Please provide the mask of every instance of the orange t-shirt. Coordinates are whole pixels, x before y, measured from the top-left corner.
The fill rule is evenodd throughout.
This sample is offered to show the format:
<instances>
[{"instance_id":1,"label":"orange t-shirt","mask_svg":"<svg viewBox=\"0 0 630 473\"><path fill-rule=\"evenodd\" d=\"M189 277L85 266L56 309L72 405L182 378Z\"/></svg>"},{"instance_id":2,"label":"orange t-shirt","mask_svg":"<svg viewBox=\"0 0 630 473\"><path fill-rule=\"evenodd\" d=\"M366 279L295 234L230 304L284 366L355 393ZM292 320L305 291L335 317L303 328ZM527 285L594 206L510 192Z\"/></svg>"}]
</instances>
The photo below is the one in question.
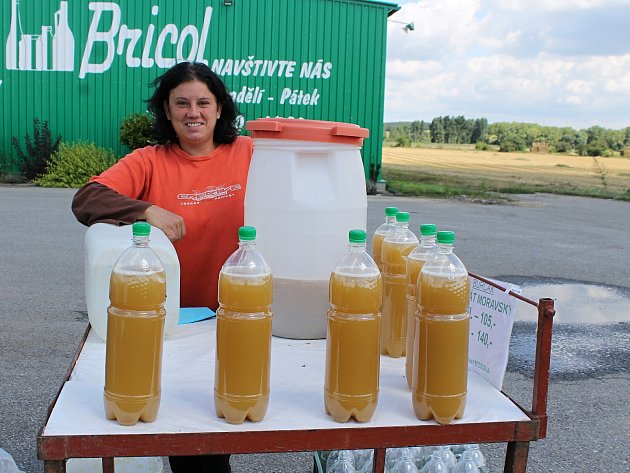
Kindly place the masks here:
<instances>
[{"instance_id":1,"label":"orange t-shirt","mask_svg":"<svg viewBox=\"0 0 630 473\"><path fill-rule=\"evenodd\" d=\"M208 307L217 310L218 276L223 263L238 247L238 228L243 225L245 188L253 149L251 138L240 136L233 143L220 145L208 156L191 156L177 145L164 146L158 145L135 150L106 171L90 180L107 186L128 197L149 202L183 217L186 229L186 237L174 243L180 264L180 302L182 307Z\"/></svg>"}]
</instances>

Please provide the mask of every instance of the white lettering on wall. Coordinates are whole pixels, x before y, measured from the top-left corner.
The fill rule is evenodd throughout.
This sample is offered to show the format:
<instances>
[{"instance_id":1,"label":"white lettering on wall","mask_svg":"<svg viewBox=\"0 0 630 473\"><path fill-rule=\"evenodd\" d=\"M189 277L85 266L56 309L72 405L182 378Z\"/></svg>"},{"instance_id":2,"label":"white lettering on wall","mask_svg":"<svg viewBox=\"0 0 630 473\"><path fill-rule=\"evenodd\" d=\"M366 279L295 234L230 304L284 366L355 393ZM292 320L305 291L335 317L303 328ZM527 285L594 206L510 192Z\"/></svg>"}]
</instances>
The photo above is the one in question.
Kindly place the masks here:
<instances>
[{"instance_id":1,"label":"white lettering on wall","mask_svg":"<svg viewBox=\"0 0 630 473\"><path fill-rule=\"evenodd\" d=\"M94 12L90 24L88 35L82 57L79 78L84 78L87 73L102 73L108 70L112 65L115 55L125 55L125 60L128 67L137 67L150 68L157 64L160 67L167 68L182 60L202 62L207 63L204 56L213 8L206 6L202 27L200 32L195 25L186 25L179 31L176 25L168 23L157 35L157 39L154 44L156 33L156 28L154 24L149 24L142 42L143 30L130 28L125 24L121 24L122 14L119 5L113 2L90 2L88 9ZM96 45L100 46L99 50L104 48L106 52L104 60L97 62L92 58ZM168 43L176 47L176 57L164 57L164 47L168 39ZM154 17L159 15L159 6L153 6L151 12ZM102 15L106 12L111 12L111 15ZM142 44L142 51L137 51Z\"/></svg>"}]
</instances>

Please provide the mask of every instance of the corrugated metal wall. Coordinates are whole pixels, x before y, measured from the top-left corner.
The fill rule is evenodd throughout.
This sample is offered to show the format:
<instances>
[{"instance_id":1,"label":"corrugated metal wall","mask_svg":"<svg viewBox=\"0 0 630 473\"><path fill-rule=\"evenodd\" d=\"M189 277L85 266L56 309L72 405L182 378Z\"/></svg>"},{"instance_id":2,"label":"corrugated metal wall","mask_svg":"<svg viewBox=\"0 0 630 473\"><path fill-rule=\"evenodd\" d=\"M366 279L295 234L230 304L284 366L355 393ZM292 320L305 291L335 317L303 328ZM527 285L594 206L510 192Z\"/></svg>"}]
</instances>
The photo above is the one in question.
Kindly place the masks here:
<instances>
[{"instance_id":1,"label":"corrugated metal wall","mask_svg":"<svg viewBox=\"0 0 630 473\"><path fill-rule=\"evenodd\" d=\"M205 60L221 75L229 89L236 93L237 104L245 120L268 116L298 117L349 122L368 128L371 134L364 144L363 153L366 176L374 175L381 161L387 15L399 8L393 2L360 0L233 0L229 6L222 0L119 0L108 2L93 2L82 0L2 0L1 21L3 46L0 50L3 68L0 87L0 104L3 110L0 131L0 152L6 157L15 154L11 147L11 138L32 134L33 119L47 120L54 136L61 135L65 142L86 140L114 150L119 156L128 151L119 142L119 127L122 119L131 113L145 111L145 100L151 95L150 82L168 67L158 57L176 58L178 47L185 57ZM68 49L68 32L74 40L74 50L67 71L58 71L63 43ZM131 48L133 36L140 36L135 46ZM295 91L294 100L284 96ZM68 21L68 29L64 28L64 16Z\"/></svg>"}]
</instances>

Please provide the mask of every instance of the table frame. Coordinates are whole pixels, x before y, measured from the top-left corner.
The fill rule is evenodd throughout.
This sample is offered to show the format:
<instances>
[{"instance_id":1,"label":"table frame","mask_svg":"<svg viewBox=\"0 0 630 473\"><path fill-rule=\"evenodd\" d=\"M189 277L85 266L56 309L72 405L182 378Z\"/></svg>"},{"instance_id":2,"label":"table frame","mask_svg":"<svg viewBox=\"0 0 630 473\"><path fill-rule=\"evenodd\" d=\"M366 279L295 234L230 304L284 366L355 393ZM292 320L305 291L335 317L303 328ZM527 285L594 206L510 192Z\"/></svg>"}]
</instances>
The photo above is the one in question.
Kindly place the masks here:
<instances>
[{"instance_id":1,"label":"table frame","mask_svg":"<svg viewBox=\"0 0 630 473\"><path fill-rule=\"evenodd\" d=\"M406 426L402 427L364 427L274 431L272 435L265 431L144 434L64 436L43 436L44 431L64 384L70 377L89 332L88 327L54 400L49 407L45 424L41 427L37 439L38 458L44 461L44 473L65 473L67 458L102 458L103 473L114 473L114 457L125 457L198 455L209 454L239 454L351 449L374 449L374 473L384 473L386 449L407 446L478 443L507 443L504 473L526 473L530 442L545 438L547 430L547 403L553 318L555 314L553 298L542 298L535 302L510 291L510 295L538 309L536 348L531 411L510 399L529 419L525 421L491 422L467 424ZM473 277L502 290L506 289L483 277L469 273Z\"/></svg>"}]
</instances>

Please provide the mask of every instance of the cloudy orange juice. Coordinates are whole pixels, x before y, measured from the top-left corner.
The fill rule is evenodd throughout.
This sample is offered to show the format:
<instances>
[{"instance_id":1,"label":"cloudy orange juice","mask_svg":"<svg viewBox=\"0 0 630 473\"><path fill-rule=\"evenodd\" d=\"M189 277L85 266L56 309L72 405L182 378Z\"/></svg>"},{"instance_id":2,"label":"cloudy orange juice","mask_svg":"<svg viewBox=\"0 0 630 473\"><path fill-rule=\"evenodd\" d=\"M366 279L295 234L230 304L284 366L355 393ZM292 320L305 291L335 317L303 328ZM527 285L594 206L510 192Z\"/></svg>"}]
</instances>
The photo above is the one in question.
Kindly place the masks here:
<instances>
[{"instance_id":1,"label":"cloudy orange juice","mask_svg":"<svg viewBox=\"0 0 630 473\"><path fill-rule=\"evenodd\" d=\"M420 244L406 257L406 269L408 286L406 299L407 303L406 308L406 318L407 322L406 337L406 351L405 373L408 386L412 387L413 357L415 333L415 316L417 308L417 296L419 292L418 285L420 272L426 261L435 253L436 249L435 239L436 235L436 228L435 224L422 224L420 227Z\"/></svg>"},{"instance_id":2,"label":"cloudy orange juice","mask_svg":"<svg viewBox=\"0 0 630 473\"><path fill-rule=\"evenodd\" d=\"M123 253L114 266L110 279L110 304L108 308L105 369L104 406L106 417L123 425L132 425L140 421L151 422L157 417L161 396L161 370L165 315L164 303L166 298L166 275L159 257L148 246L150 227L146 222L139 222L133 225L133 245Z\"/></svg>"},{"instance_id":3,"label":"cloudy orange juice","mask_svg":"<svg viewBox=\"0 0 630 473\"><path fill-rule=\"evenodd\" d=\"M350 250L338 263L330 278L329 294L330 304L327 320L327 336L324 398L326 411L335 421L346 422L353 417L360 422L368 422L372 417L378 404L380 358L380 312L382 289L381 276L374 262L365 251L365 231L354 230L350 232Z\"/></svg>"},{"instance_id":4,"label":"cloudy orange juice","mask_svg":"<svg viewBox=\"0 0 630 473\"><path fill-rule=\"evenodd\" d=\"M272 318L271 306L272 302L272 276L261 255L254 249L255 231L252 227L242 227L239 231L239 249L226 261L219 275L216 344L214 398L215 411L217 416L225 418L229 423L241 423L248 419L252 421L261 421L265 416L269 401L269 394Z\"/></svg>"},{"instance_id":5,"label":"cloudy orange juice","mask_svg":"<svg viewBox=\"0 0 630 473\"><path fill-rule=\"evenodd\" d=\"M419 281L419 296L415 332L412 383L412 402L415 414L420 419L425 420L433 418L440 424L447 424L463 416L466 402L467 385L469 323L470 318L467 309L470 293L470 288L468 275L460 260L452 253L452 243L454 239L452 232L438 232L438 254L427 261L421 271ZM441 237L441 233L449 234Z\"/></svg>"},{"instance_id":6,"label":"cloudy orange juice","mask_svg":"<svg viewBox=\"0 0 630 473\"><path fill-rule=\"evenodd\" d=\"M408 228L409 214L405 212L397 212L397 228L388 234L383 242L381 256L382 263L383 289L381 340L381 353L396 358L405 355L406 346L407 314L407 292L408 288L406 262L405 258L418 244L418 240Z\"/></svg>"}]
</instances>

